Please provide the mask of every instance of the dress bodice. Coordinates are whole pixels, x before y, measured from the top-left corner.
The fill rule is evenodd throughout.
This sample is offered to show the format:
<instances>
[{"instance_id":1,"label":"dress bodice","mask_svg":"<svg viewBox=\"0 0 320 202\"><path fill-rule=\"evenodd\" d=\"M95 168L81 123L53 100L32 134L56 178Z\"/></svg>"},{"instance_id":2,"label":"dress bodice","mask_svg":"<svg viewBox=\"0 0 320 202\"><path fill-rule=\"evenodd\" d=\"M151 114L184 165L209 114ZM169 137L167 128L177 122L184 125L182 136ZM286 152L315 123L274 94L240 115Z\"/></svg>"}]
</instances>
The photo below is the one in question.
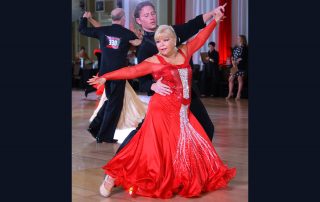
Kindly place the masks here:
<instances>
[{"instance_id":1,"label":"dress bodice","mask_svg":"<svg viewBox=\"0 0 320 202\"><path fill-rule=\"evenodd\" d=\"M161 56L157 55L158 58L161 64L167 65L166 67L158 71L153 73L152 75L156 81L162 77L163 78L162 83L163 83L169 86L173 92L172 91L172 96L176 97L181 103L186 105L190 103L191 93L191 89L192 71L187 59L183 52L179 49L178 49L180 53L181 53L185 60L184 64L176 65L170 64L164 60Z\"/></svg>"}]
</instances>

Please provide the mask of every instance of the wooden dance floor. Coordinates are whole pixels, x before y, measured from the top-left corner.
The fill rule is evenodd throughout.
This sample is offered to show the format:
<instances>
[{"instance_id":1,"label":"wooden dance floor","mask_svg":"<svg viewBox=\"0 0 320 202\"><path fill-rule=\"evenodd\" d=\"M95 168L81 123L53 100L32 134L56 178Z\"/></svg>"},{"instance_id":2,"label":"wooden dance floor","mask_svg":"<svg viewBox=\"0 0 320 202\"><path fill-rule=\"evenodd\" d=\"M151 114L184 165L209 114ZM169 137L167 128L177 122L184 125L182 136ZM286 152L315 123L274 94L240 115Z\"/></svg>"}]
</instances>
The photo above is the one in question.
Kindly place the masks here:
<instances>
[{"instance_id":1,"label":"wooden dance floor","mask_svg":"<svg viewBox=\"0 0 320 202\"><path fill-rule=\"evenodd\" d=\"M84 91L73 90L72 95L72 202L107 202L136 201L141 202L164 201L184 201L205 202L209 201L220 202L248 202L248 100L244 99L237 101L233 100L227 101L223 98L203 98L202 100L215 126L215 135L213 140L213 144L221 158L225 162L231 167L237 167L237 175L229 185L228 189L219 190L207 193L198 198L191 198L189 199L178 196L166 200L142 197L136 197L132 198L127 192L120 188L115 188L110 198L104 198L99 195L99 187L102 182L104 174L101 168L108 160L112 158L119 146L118 144L111 144L107 143L97 144L86 129L89 123L89 119L93 112L97 104L94 93L90 94L87 99L84 99Z\"/></svg>"}]
</instances>

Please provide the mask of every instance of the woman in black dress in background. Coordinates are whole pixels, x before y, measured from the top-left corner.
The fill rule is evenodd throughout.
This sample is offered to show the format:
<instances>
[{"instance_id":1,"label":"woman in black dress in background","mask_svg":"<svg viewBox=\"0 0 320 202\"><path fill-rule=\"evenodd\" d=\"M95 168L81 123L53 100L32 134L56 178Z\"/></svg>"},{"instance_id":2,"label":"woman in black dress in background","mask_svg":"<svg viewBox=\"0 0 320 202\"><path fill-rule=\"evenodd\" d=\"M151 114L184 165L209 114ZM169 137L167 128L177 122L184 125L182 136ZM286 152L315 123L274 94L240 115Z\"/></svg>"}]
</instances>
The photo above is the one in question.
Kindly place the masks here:
<instances>
[{"instance_id":1,"label":"woman in black dress in background","mask_svg":"<svg viewBox=\"0 0 320 202\"><path fill-rule=\"evenodd\" d=\"M229 91L228 95L225 99L229 99L234 96L233 95L234 79L237 78L238 80L238 90L236 98L237 101L241 98L241 94L243 87L243 79L247 70L248 62L248 50L246 36L244 35L239 35L238 40L238 44L233 50L232 55L232 59L233 65L237 66L238 70L237 72L233 74L231 73L229 77Z\"/></svg>"}]
</instances>

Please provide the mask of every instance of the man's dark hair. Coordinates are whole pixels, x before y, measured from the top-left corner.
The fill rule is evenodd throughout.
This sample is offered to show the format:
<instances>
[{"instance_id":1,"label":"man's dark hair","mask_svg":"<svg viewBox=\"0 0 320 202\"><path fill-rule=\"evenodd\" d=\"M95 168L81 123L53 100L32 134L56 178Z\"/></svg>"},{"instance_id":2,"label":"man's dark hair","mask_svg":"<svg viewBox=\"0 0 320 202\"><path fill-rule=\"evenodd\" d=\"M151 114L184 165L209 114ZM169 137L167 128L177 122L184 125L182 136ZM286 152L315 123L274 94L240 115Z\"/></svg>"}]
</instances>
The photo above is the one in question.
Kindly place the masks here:
<instances>
[{"instance_id":1,"label":"man's dark hair","mask_svg":"<svg viewBox=\"0 0 320 202\"><path fill-rule=\"evenodd\" d=\"M216 42L211 42L207 45L212 45L214 48L216 44L214 43Z\"/></svg>"},{"instance_id":2,"label":"man's dark hair","mask_svg":"<svg viewBox=\"0 0 320 202\"><path fill-rule=\"evenodd\" d=\"M85 48L86 47L82 46L81 45L80 50L85 50Z\"/></svg>"},{"instance_id":3,"label":"man's dark hair","mask_svg":"<svg viewBox=\"0 0 320 202\"><path fill-rule=\"evenodd\" d=\"M145 2L141 2L135 7L134 16L135 18L139 18L140 17L140 13L143 7L147 6L151 6L155 11L155 8L153 4L149 1L143 1Z\"/></svg>"}]
</instances>

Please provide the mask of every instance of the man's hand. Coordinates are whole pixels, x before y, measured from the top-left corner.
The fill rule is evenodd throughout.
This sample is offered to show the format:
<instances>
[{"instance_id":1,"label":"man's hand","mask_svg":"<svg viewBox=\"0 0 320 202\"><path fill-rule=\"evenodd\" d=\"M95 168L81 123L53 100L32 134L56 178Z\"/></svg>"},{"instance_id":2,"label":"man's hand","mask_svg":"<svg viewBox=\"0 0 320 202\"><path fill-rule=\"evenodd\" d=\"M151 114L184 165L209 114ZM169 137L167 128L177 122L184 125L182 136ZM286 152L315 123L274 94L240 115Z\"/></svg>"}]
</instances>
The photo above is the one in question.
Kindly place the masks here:
<instances>
[{"instance_id":1,"label":"man's hand","mask_svg":"<svg viewBox=\"0 0 320 202\"><path fill-rule=\"evenodd\" d=\"M83 15L83 18L88 18L89 13L88 15L89 12L85 11Z\"/></svg>"},{"instance_id":2,"label":"man's hand","mask_svg":"<svg viewBox=\"0 0 320 202\"><path fill-rule=\"evenodd\" d=\"M88 19L92 18L92 15L90 11L88 12L87 13L87 17Z\"/></svg>"},{"instance_id":3,"label":"man's hand","mask_svg":"<svg viewBox=\"0 0 320 202\"><path fill-rule=\"evenodd\" d=\"M152 90L156 93L161 95L164 96L169 95L173 92L170 89L170 87L166 85L161 82L163 78L161 77L156 83L152 84L151 89Z\"/></svg>"},{"instance_id":4,"label":"man's hand","mask_svg":"<svg viewBox=\"0 0 320 202\"><path fill-rule=\"evenodd\" d=\"M101 78L97 76L93 76L92 78L87 81L87 83L91 84L89 85L93 85L97 84L98 86L98 88L106 82L106 79L105 78Z\"/></svg>"},{"instance_id":5,"label":"man's hand","mask_svg":"<svg viewBox=\"0 0 320 202\"><path fill-rule=\"evenodd\" d=\"M85 11L83 15L83 18L91 19L92 17L92 15L90 11Z\"/></svg>"},{"instance_id":6,"label":"man's hand","mask_svg":"<svg viewBox=\"0 0 320 202\"><path fill-rule=\"evenodd\" d=\"M141 44L142 40L140 39L133 39L135 40L130 40L129 43L134 46L139 46Z\"/></svg>"}]
</instances>

